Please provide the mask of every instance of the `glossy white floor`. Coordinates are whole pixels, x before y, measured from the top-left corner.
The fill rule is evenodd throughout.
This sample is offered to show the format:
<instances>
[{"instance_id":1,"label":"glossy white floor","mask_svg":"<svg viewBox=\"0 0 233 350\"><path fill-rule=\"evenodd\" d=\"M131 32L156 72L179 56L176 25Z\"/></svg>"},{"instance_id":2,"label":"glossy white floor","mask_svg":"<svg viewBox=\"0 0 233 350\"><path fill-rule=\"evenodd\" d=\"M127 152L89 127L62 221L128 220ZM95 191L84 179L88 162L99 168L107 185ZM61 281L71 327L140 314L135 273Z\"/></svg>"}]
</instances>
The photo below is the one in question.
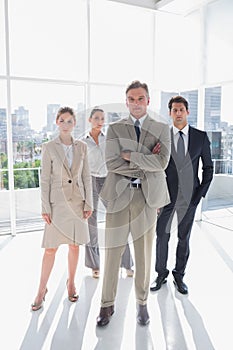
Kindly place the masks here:
<instances>
[{"instance_id":1,"label":"glossy white floor","mask_svg":"<svg viewBox=\"0 0 233 350\"><path fill-rule=\"evenodd\" d=\"M125 277L124 272L119 276L119 282L115 313L109 325L104 329L96 328L95 320L99 310L102 278L98 281L92 278L89 270L84 267L84 250L81 251L76 283L81 299L75 304L70 303L66 296L66 247L61 247L57 255L55 266L48 286L49 290L43 310L36 312L30 312L30 304L35 296L39 275L42 252L40 245L42 232L36 232L21 234L14 238L4 237L0 238L0 263L1 275L0 320L1 327L0 349L13 350L38 350L42 349L65 350L92 350L96 349L105 350L126 350L130 349L143 350L155 349L160 350L190 350L194 349L203 350L226 350L233 349L233 260L233 209L225 209L205 213L202 222L196 222L193 229L191 241L191 252L185 280L189 288L189 296L184 296L175 291L170 274L167 283L156 293L150 293L148 303L151 322L147 327L141 327L136 324L136 315L133 279ZM170 247L169 268L172 270L175 252L176 234L173 231ZM156 276L152 268L151 280Z\"/></svg>"}]
</instances>

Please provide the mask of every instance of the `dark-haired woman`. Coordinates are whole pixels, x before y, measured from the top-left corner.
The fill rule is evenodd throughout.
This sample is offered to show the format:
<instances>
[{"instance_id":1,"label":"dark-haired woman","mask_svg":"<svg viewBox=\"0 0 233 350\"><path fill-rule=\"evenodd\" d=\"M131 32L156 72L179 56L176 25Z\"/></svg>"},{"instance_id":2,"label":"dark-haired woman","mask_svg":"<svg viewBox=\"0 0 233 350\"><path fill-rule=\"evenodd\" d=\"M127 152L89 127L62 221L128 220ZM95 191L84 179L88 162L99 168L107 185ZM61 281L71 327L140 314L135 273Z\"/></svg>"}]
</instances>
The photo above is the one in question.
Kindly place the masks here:
<instances>
[{"instance_id":1,"label":"dark-haired woman","mask_svg":"<svg viewBox=\"0 0 233 350\"><path fill-rule=\"evenodd\" d=\"M66 107L61 107L57 114L56 121L59 131L59 136L53 140L43 144L42 149L41 195L42 201L42 216L45 222L45 227L42 247L45 248L42 265L40 281L37 295L31 307L32 311L36 311L42 307L47 291L47 283L54 264L56 251L61 244L67 244L69 248L68 251L68 276L67 283L68 297L71 302L76 302L78 299L76 292L74 280L78 261L80 244L86 244L89 240L89 233L87 220L92 213L92 185L87 156L87 146L84 142L74 140L72 136L72 132L76 124L76 119L73 109Z\"/></svg>"}]
</instances>

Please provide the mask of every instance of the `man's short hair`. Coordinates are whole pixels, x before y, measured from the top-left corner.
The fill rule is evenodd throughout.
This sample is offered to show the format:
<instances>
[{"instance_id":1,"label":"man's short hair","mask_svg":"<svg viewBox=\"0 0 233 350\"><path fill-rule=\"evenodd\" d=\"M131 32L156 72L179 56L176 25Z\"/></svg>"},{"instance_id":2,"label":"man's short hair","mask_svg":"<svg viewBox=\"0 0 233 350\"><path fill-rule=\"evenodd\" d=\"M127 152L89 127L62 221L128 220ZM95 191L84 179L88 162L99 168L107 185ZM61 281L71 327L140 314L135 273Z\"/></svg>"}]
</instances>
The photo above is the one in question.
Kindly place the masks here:
<instances>
[{"instance_id":1,"label":"man's short hair","mask_svg":"<svg viewBox=\"0 0 233 350\"><path fill-rule=\"evenodd\" d=\"M126 90L126 94L127 94L129 90L138 88L142 88L145 89L147 95L149 98L149 91L148 87L146 83L141 83L140 81L136 80L134 81L127 86Z\"/></svg>"},{"instance_id":2,"label":"man's short hair","mask_svg":"<svg viewBox=\"0 0 233 350\"><path fill-rule=\"evenodd\" d=\"M187 111L189 108L188 101L183 97L179 95L175 96L174 96L169 100L168 105L168 107L171 113L172 105L174 103L183 103Z\"/></svg>"}]
</instances>

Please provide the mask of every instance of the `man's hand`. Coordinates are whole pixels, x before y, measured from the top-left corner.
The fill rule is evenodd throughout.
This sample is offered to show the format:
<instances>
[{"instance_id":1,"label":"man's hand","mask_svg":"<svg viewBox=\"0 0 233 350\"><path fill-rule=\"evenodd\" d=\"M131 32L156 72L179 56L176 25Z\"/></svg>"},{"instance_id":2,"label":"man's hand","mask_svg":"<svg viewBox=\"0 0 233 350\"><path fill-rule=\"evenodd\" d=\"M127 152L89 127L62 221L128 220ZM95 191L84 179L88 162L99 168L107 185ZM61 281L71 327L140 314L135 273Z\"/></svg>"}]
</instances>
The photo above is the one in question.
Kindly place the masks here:
<instances>
[{"instance_id":1,"label":"man's hand","mask_svg":"<svg viewBox=\"0 0 233 350\"><path fill-rule=\"evenodd\" d=\"M130 161L131 152L129 151L123 151L122 153L121 151L121 156L124 160L129 161Z\"/></svg>"},{"instance_id":2,"label":"man's hand","mask_svg":"<svg viewBox=\"0 0 233 350\"><path fill-rule=\"evenodd\" d=\"M161 149L161 147L160 143L157 143L154 147L152 151L153 154L159 154Z\"/></svg>"}]
</instances>

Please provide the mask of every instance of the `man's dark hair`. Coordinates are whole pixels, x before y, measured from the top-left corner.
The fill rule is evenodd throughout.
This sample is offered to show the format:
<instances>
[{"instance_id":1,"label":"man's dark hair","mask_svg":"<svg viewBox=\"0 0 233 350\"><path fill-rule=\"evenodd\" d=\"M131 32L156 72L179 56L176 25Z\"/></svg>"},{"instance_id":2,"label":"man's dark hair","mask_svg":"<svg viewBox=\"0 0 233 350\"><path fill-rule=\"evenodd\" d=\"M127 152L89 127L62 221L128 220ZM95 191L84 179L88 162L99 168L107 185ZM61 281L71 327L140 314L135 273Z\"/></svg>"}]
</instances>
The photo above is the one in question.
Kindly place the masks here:
<instances>
[{"instance_id":1,"label":"man's dark hair","mask_svg":"<svg viewBox=\"0 0 233 350\"><path fill-rule=\"evenodd\" d=\"M138 88L142 88L145 89L146 92L148 97L149 97L149 92L148 87L146 83L141 83L140 81L136 80L134 81L130 84L128 86L126 89L126 94L127 94L129 90Z\"/></svg>"},{"instance_id":2,"label":"man's dark hair","mask_svg":"<svg viewBox=\"0 0 233 350\"><path fill-rule=\"evenodd\" d=\"M169 101L168 103L168 107L171 113L172 105L174 103L183 103L187 111L189 108L188 101L183 97L178 95L177 96L173 96Z\"/></svg>"}]
</instances>

